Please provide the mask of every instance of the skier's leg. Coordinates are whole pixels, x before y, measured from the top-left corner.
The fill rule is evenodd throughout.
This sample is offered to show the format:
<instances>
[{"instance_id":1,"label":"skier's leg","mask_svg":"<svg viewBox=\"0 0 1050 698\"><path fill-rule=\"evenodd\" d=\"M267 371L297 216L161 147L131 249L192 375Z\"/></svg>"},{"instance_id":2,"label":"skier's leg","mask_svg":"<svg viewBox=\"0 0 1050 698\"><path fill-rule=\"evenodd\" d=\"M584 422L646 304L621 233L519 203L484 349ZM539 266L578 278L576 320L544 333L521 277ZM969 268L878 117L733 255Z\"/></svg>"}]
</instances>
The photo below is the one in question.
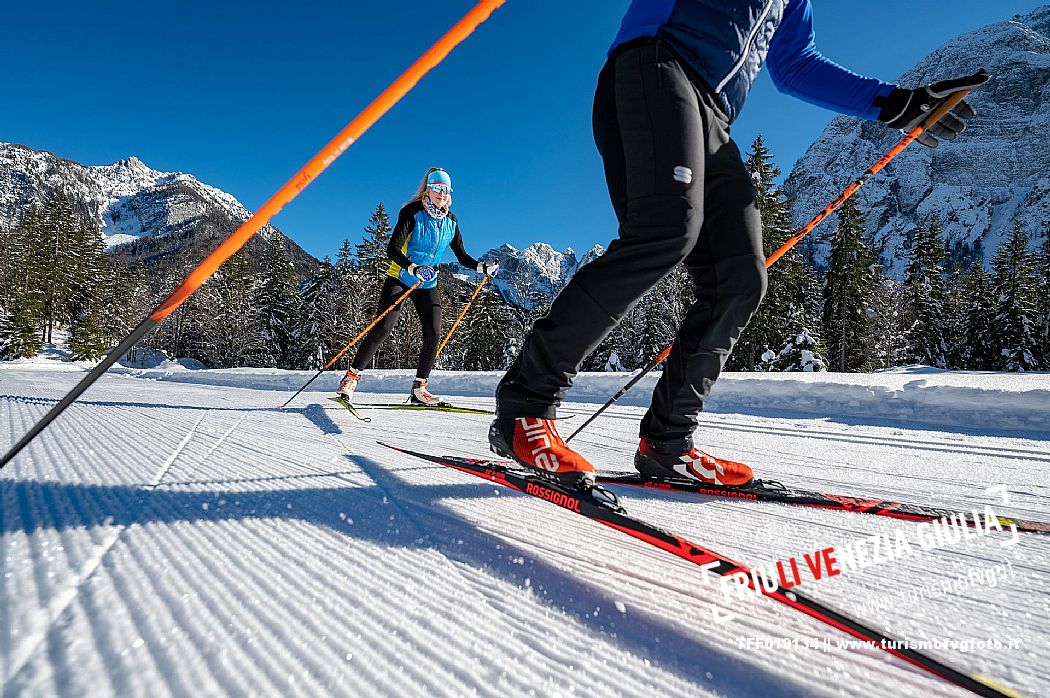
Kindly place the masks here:
<instances>
[{"instance_id":1,"label":"skier's leg","mask_svg":"<svg viewBox=\"0 0 1050 698\"><path fill-rule=\"evenodd\" d=\"M442 308L438 288L418 290L412 299L421 327L422 345L417 366L417 373L412 388L410 400L415 403L426 405L436 405L441 403L441 398L430 393L427 387L428 379L435 362L438 344L438 336L441 326Z\"/></svg>"},{"instance_id":2,"label":"skier's leg","mask_svg":"<svg viewBox=\"0 0 1050 698\"><path fill-rule=\"evenodd\" d=\"M442 318L442 307L439 293L437 287L430 289L418 289L411 298L419 319L421 330L422 345L417 365L417 378L428 379L435 363Z\"/></svg>"},{"instance_id":3,"label":"skier's leg","mask_svg":"<svg viewBox=\"0 0 1050 698\"><path fill-rule=\"evenodd\" d=\"M400 304L374 327L362 341L350 366L360 373L370 363L381 345L389 336L396 326L401 306ZM394 277L388 277L381 290L376 312L377 316L392 305L408 288Z\"/></svg>"},{"instance_id":4,"label":"skier's leg","mask_svg":"<svg viewBox=\"0 0 1050 698\"><path fill-rule=\"evenodd\" d=\"M754 188L735 144L720 124L710 132L705 191L705 220L697 246L684 261L693 279L696 300L687 313L653 394L652 406L642 421L640 435L645 439L666 444L668 449L680 453L692 447L691 437L703 404L741 332L756 310L766 288L765 261L762 248L760 215L756 206Z\"/></svg>"},{"instance_id":5,"label":"skier's leg","mask_svg":"<svg viewBox=\"0 0 1050 698\"><path fill-rule=\"evenodd\" d=\"M580 269L556 299L548 315L536 322L518 357L497 388L497 409L501 416L551 418L585 358L653 285L673 269L693 249L700 232L703 212L704 146L705 126L695 87L672 55L662 47L652 44L631 48L610 59L601 74L595 96L594 119L595 139L604 161L610 194L620 222L619 236L604 255Z\"/></svg>"}]
</instances>

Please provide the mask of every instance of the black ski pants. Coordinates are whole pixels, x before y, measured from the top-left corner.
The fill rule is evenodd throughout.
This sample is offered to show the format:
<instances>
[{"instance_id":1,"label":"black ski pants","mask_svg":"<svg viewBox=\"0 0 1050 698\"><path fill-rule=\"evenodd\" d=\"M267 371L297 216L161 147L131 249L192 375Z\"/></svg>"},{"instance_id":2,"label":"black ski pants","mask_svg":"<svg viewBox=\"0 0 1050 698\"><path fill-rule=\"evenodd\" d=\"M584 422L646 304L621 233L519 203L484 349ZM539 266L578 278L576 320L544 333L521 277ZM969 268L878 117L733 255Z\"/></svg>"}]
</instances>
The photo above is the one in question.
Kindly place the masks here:
<instances>
[{"instance_id":1,"label":"black ski pants","mask_svg":"<svg viewBox=\"0 0 1050 698\"><path fill-rule=\"evenodd\" d=\"M442 317L441 299L437 287L426 289L417 287L408 298L413 304L420 321L422 336L422 345L417 365L417 377L428 378L435 363ZM396 327L401 307L405 304L405 300L378 323L363 340L351 364L355 370L361 371L370 363L381 345L390 335ZM395 302L409 287L396 278L388 276L382 288L376 310L377 316Z\"/></svg>"},{"instance_id":2,"label":"black ski pants","mask_svg":"<svg viewBox=\"0 0 1050 698\"><path fill-rule=\"evenodd\" d=\"M594 101L593 126L620 232L605 254L580 269L555 300L549 313L535 323L520 353L497 388L497 409L500 416L552 418L583 361L652 287L683 261L694 283L696 300L686 314L653 395L651 407L641 423L641 436L661 442L691 441L698 415L733 346L765 294L766 280L760 221L753 183L729 134L728 123L708 89L688 72L669 49L653 40L633 41L612 56L600 73Z\"/></svg>"}]
</instances>

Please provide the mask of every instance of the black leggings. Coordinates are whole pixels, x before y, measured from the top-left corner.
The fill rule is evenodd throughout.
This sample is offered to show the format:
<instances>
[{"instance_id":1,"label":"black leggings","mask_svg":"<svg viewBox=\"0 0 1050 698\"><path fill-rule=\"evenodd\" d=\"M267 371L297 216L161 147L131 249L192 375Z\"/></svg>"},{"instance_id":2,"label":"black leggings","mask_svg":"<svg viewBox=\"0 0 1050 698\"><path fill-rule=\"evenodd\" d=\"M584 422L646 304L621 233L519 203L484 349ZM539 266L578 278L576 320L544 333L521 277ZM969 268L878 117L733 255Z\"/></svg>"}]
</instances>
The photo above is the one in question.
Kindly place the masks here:
<instances>
[{"instance_id":1,"label":"black leggings","mask_svg":"<svg viewBox=\"0 0 1050 698\"><path fill-rule=\"evenodd\" d=\"M409 297L417 312L422 330L422 346L417 366L417 377L428 378L436 359L439 332L442 320L442 308L437 287L432 288L416 288ZM351 366L359 372L370 363L380 346L389 336L396 326L403 301L369 332L361 344ZM376 316L389 307L409 288L396 278L388 276L380 293Z\"/></svg>"}]
</instances>

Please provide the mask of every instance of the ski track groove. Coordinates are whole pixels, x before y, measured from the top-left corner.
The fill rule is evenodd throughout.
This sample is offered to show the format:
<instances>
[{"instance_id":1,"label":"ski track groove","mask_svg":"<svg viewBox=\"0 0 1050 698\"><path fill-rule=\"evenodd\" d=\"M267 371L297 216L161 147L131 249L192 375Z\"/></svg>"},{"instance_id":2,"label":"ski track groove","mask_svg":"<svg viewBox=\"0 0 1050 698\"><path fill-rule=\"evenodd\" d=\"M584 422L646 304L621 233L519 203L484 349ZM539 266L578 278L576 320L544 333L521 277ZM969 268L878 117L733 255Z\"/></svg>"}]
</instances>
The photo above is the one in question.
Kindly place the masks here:
<instances>
[{"instance_id":1,"label":"ski track groove","mask_svg":"<svg viewBox=\"0 0 1050 698\"><path fill-rule=\"evenodd\" d=\"M65 612L76 599L83 587L87 584L102 565L104 559L118 542L127 526L121 525L112 529L109 534L94 550L81 565L75 576L64 589L50 598L40 598L40 606L34 616L33 631L23 640L14 647L8 664L7 681L15 679L28 664L36 650L44 643L52 631L54 624ZM157 485L188 442L204 418L203 414L195 426L186 435L183 440L162 466L154 480L153 487ZM46 587L42 580L38 580L37 589L41 594ZM34 564L34 569L46 570L46 565ZM32 518L27 511L23 519L29 522ZM45 507L43 511L54 511L54 507Z\"/></svg>"},{"instance_id":2,"label":"ski track groove","mask_svg":"<svg viewBox=\"0 0 1050 698\"><path fill-rule=\"evenodd\" d=\"M188 468L185 477L198 467L202 466L212 455L226 440L244 421L248 415L244 414L237 419L229 428L209 449L201 458L199 462Z\"/></svg>"},{"instance_id":3,"label":"ski track groove","mask_svg":"<svg viewBox=\"0 0 1050 698\"><path fill-rule=\"evenodd\" d=\"M860 435L821 424L820 431L782 426L766 422L761 426L734 423L731 415L709 413L700 417L698 437L706 437L709 433L726 431L773 436L802 437L815 440L836 441L862 445L897 447L903 446L915 449L987 457L1008 458L1023 457L1050 463L1050 454L1045 450L1037 450L1026 448L974 445L963 446L945 441L935 441L904 438L892 438L873 435ZM604 419L639 422L645 410L640 410L636 413L610 413L611 410L604 413L573 441L583 443L589 431L601 426ZM1019 432L1017 438L999 435L987 436L988 440L1003 440L1007 439L1032 440L1028 432ZM805 417L755 417L754 421L763 422L774 419L783 421ZM698 446L717 450L717 444L710 442L701 443L698 438ZM594 412L574 411L570 413L588 417ZM859 428L879 428L874 424L863 424ZM939 429L934 424L925 428L932 431ZM942 427L950 431L955 427ZM570 433L576 428L564 430ZM921 423L917 428L923 430ZM964 427L957 427L962 432Z\"/></svg>"},{"instance_id":4,"label":"ski track groove","mask_svg":"<svg viewBox=\"0 0 1050 698\"><path fill-rule=\"evenodd\" d=\"M434 554L440 558L443 565L451 567L453 571L465 584L465 590L472 592L491 608L502 596L491 597L475 587L467 578L461 563L451 559L442 551L446 544L437 544L427 530L419 521L417 517L409 513L406 507L418 509L421 514L433 518L438 518L458 526L463 526L463 519L447 512L441 508L420 503L410 499L403 502L387 488L373 478L373 480L383 493L383 496L396 506L430 545ZM448 637L442 638L442 642L450 642L455 645L455 633L449 633ZM498 533L489 531L482 525L478 525L478 529L499 537ZM505 651L508 656L515 656L508 646ZM524 630L530 626L526 624L519 626ZM501 647L506 644L500 641Z\"/></svg>"}]
</instances>

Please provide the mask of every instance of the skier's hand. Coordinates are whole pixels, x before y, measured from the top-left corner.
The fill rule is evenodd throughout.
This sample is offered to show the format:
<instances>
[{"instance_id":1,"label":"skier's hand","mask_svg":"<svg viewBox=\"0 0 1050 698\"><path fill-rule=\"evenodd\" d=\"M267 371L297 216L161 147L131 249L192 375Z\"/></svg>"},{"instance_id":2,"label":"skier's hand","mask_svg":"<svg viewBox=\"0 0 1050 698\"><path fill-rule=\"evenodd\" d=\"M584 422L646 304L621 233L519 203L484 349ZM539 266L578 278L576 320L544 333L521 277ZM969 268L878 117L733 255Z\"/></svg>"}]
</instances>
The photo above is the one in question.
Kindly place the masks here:
<instances>
[{"instance_id":1,"label":"skier's hand","mask_svg":"<svg viewBox=\"0 0 1050 698\"><path fill-rule=\"evenodd\" d=\"M888 96L876 99L873 106L880 107L878 120L904 132L909 132L953 94L962 91L969 90L989 80L991 76L982 68L976 74L936 82L916 89L896 88ZM952 141L965 129L967 121L975 116L975 110L966 101L962 101L936 123L927 127L917 140L928 147L936 147L940 141Z\"/></svg>"},{"instance_id":2,"label":"skier's hand","mask_svg":"<svg viewBox=\"0 0 1050 698\"><path fill-rule=\"evenodd\" d=\"M499 267L499 263L494 261L492 262L479 262L476 268L477 272L488 276L493 277L498 273Z\"/></svg>"},{"instance_id":3,"label":"skier's hand","mask_svg":"<svg viewBox=\"0 0 1050 698\"><path fill-rule=\"evenodd\" d=\"M437 278L437 272L433 267L427 266L422 266L415 264L410 264L407 270L409 274L417 278L426 283L432 281Z\"/></svg>"}]
</instances>

